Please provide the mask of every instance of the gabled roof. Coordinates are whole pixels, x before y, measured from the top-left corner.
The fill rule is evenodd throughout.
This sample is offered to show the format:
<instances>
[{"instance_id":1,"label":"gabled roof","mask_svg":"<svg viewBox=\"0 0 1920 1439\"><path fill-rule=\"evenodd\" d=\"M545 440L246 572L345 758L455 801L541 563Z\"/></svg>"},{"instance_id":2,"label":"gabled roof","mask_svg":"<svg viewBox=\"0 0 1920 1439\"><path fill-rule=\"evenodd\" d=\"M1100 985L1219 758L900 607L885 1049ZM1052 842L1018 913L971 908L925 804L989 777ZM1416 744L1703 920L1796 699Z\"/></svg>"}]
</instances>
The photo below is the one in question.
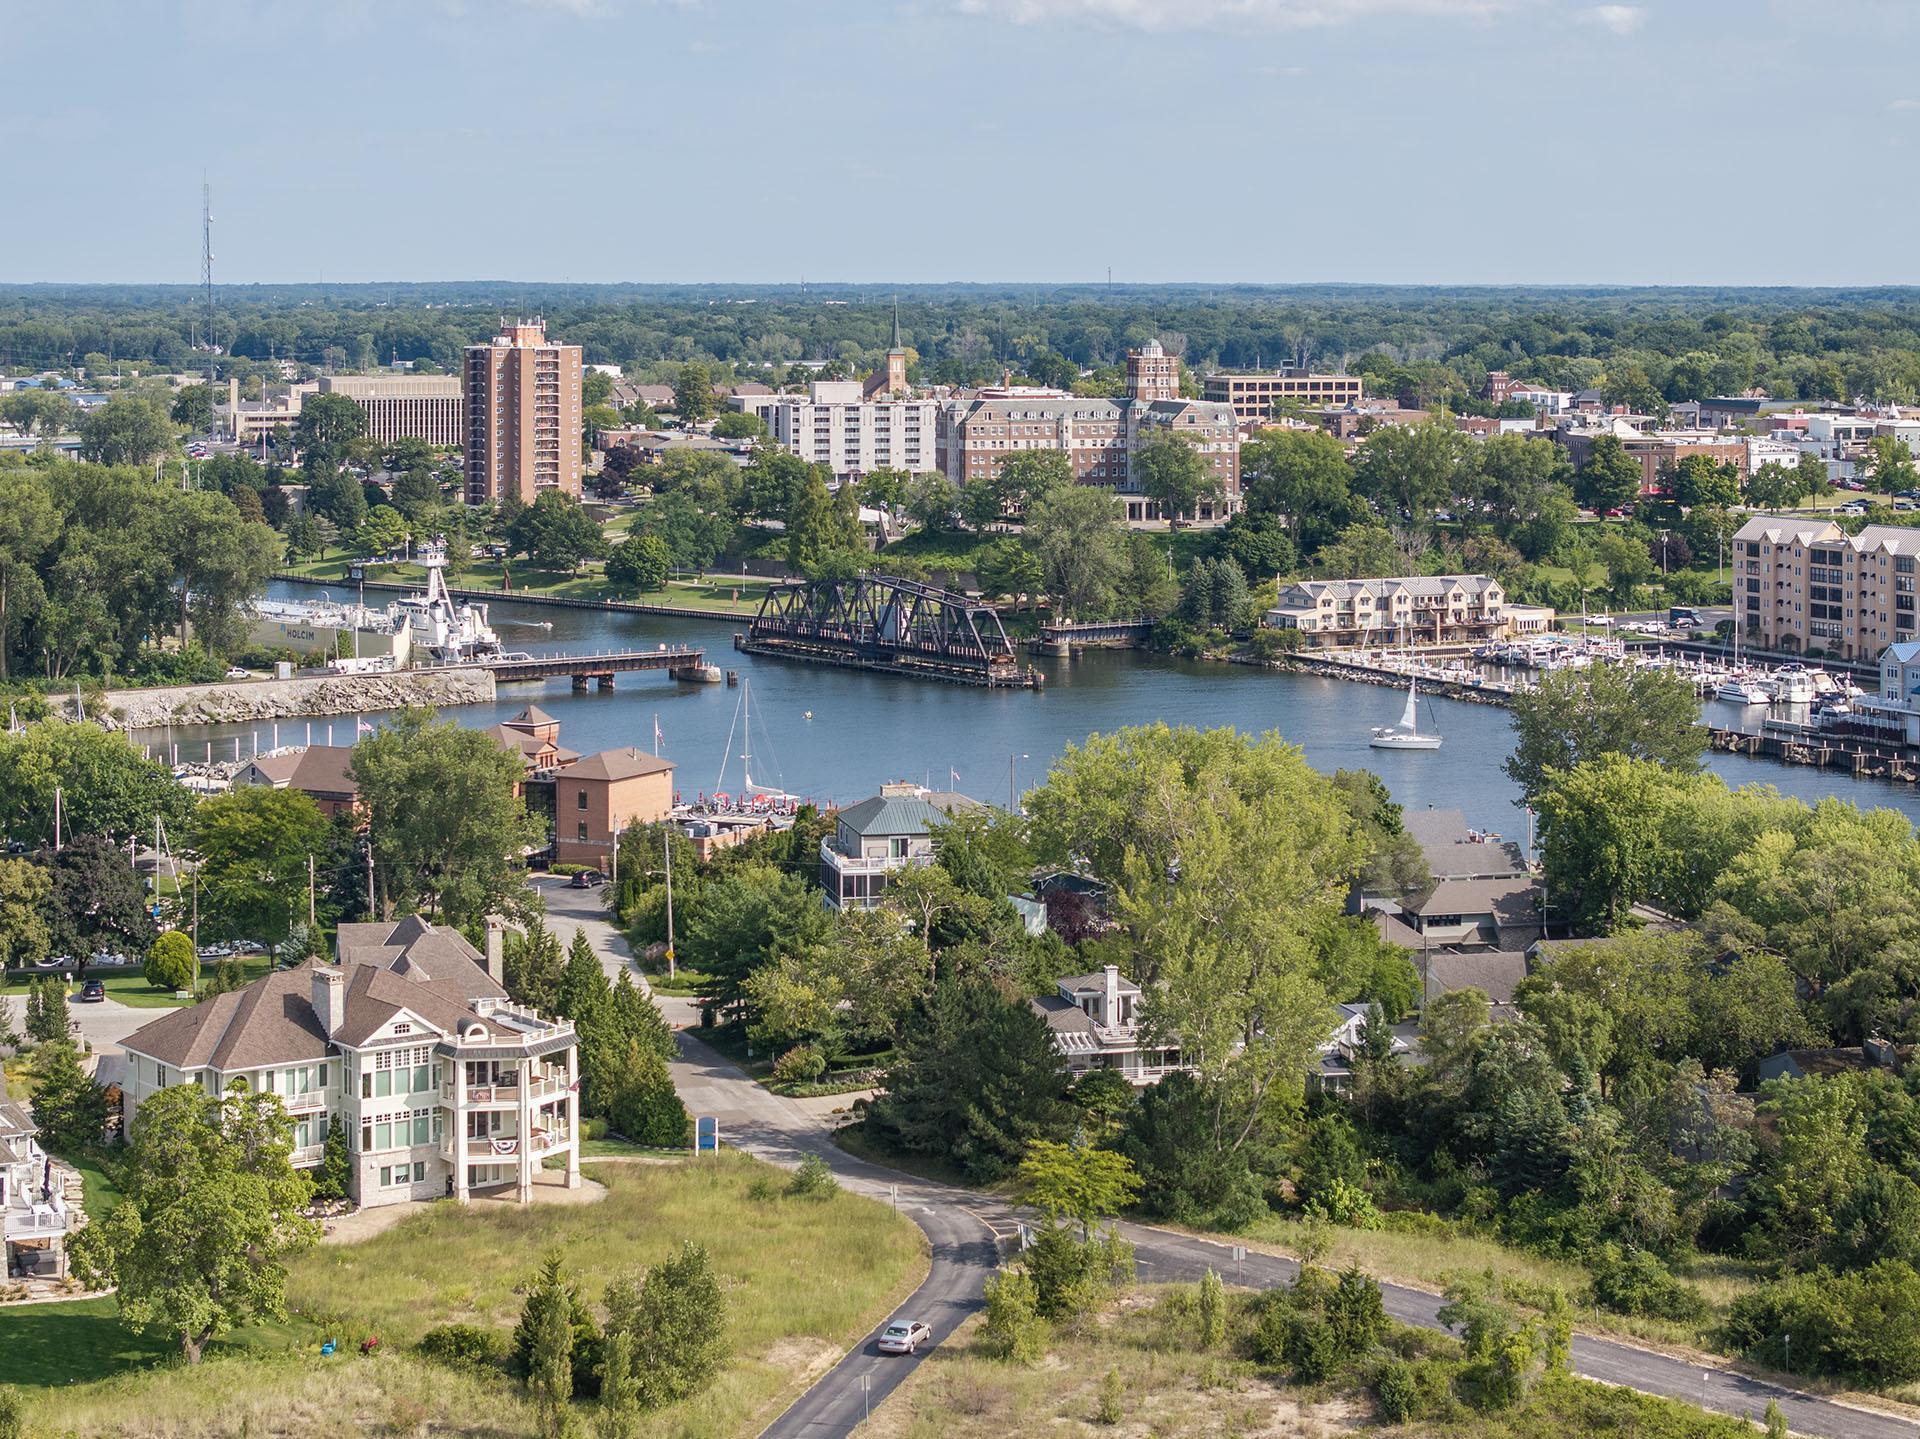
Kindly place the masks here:
<instances>
[{"instance_id":1,"label":"gabled roof","mask_svg":"<svg viewBox=\"0 0 1920 1439\"><path fill-rule=\"evenodd\" d=\"M584 779L614 782L651 774L671 772L675 767L673 762L630 747L600 751L586 756L568 769L567 778Z\"/></svg>"},{"instance_id":2,"label":"gabled roof","mask_svg":"<svg viewBox=\"0 0 1920 1439\"><path fill-rule=\"evenodd\" d=\"M357 779L351 774L352 746L309 745L301 751L261 756L251 761L250 768L273 787L287 787L311 794L356 796L359 791Z\"/></svg>"},{"instance_id":3,"label":"gabled roof","mask_svg":"<svg viewBox=\"0 0 1920 1439\"><path fill-rule=\"evenodd\" d=\"M1526 954L1513 951L1493 950L1474 953L1439 952L1427 955L1418 961L1425 973L1427 998L1467 988L1479 989L1494 1004L1512 1004L1516 985L1527 975Z\"/></svg>"},{"instance_id":4,"label":"gabled roof","mask_svg":"<svg viewBox=\"0 0 1920 1439\"><path fill-rule=\"evenodd\" d=\"M511 719L503 723L514 726L536 726L555 725L559 722L537 706L529 705Z\"/></svg>"},{"instance_id":5,"label":"gabled roof","mask_svg":"<svg viewBox=\"0 0 1920 1439\"><path fill-rule=\"evenodd\" d=\"M123 1048L184 1071L212 1066L224 1070L325 1059L329 1042L311 1006L312 963L274 972L244 987L171 1012L143 1026L123 1042Z\"/></svg>"},{"instance_id":6,"label":"gabled roof","mask_svg":"<svg viewBox=\"0 0 1920 1439\"><path fill-rule=\"evenodd\" d=\"M273 973L242 988L166 1014L142 1027L123 1042L123 1048L181 1070L212 1068L227 1071L325 1059L334 1043L359 1044L404 1010L445 1034L468 1022L487 1023L490 1032L510 1032L472 1013L476 1000L506 998L504 989L487 973L481 955L457 932L412 915L395 922L346 924L338 929L339 969L346 983L344 1019L331 1041L312 1005L317 961Z\"/></svg>"},{"instance_id":7,"label":"gabled roof","mask_svg":"<svg viewBox=\"0 0 1920 1439\"><path fill-rule=\"evenodd\" d=\"M1061 977L1056 982L1058 988L1065 993L1105 993L1106 976L1104 971L1083 974ZM1118 980L1119 993L1124 994L1142 994L1139 986L1124 975L1119 975Z\"/></svg>"}]
</instances>

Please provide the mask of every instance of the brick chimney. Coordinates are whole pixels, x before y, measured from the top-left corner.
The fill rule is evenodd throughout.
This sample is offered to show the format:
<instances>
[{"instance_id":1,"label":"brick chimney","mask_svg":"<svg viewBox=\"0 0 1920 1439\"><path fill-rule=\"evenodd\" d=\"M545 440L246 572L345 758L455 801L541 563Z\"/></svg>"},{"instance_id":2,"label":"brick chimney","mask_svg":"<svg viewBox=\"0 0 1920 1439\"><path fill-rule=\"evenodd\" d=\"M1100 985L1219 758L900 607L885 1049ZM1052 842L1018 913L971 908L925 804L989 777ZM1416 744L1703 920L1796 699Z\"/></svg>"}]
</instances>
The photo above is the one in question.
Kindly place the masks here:
<instances>
[{"instance_id":1,"label":"brick chimney","mask_svg":"<svg viewBox=\"0 0 1920 1439\"><path fill-rule=\"evenodd\" d=\"M1103 986L1103 1024L1112 1029L1125 1027L1121 1009L1119 968L1114 965L1108 965L1104 967Z\"/></svg>"},{"instance_id":2,"label":"brick chimney","mask_svg":"<svg viewBox=\"0 0 1920 1439\"><path fill-rule=\"evenodd\" d=\"M317 959L312 965L312 981L311 1002L316 1018L330 1039L344 1023L345 995L345 975L338 965Z\"/></svg>"}]
</instances>

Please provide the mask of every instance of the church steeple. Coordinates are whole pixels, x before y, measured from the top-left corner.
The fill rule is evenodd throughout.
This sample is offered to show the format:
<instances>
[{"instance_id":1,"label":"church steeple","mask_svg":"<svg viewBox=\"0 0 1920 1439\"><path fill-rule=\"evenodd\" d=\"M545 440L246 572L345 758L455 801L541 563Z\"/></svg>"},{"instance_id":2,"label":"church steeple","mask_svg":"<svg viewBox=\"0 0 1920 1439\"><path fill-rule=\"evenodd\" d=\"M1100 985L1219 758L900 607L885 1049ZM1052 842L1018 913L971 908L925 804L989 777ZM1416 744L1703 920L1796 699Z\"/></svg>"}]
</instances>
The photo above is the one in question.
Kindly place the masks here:
<instances>
[{"instance_id":1,"label":"church steeple","mask_svg":"<svg viewBox=\"0 0 1920 1439\"><path fill-rule=\"evenodd\" d=\"M891 349L897 351L902 349L899 320L897 294L893 298L892 332Z\"/></svg>"}]
</instances>

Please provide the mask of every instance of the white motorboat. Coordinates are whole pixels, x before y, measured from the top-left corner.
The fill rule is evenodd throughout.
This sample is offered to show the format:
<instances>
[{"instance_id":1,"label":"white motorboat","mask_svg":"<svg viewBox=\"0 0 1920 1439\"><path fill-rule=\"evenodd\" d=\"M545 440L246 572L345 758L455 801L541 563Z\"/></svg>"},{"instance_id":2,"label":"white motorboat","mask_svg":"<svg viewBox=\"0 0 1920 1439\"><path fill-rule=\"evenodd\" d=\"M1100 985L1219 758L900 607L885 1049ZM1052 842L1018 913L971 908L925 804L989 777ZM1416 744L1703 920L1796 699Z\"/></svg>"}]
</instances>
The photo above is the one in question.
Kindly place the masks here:
<instances>
[{"instance_id":1,"label":"white motorboat","mask_svg":"<svg viewBox=\"0 0 1920 1439\"><path fill-rule=\"evenodd\" d=\"M1768 690L1756 681L1738 676L1731 676L1715 689L1714 696L1723 702L1740 705L1765 705L1771 703L1772 696Z\"/></svg>"},{"instance_id":2,"label":"white motorboat","mask_svg":"<svg viewBox=\"0 0 1920 1439\"><path fill-rule=\"evenodd\" d=\"M1788 665L1771 675L1772 697L1777 702L1788 704L1810 704L1816 697L1818 691L1812 676L1808 671L1798 665Z\"/></svg>"},{"instance_id":3,"label":"white motorboat","mask_svg":"<svg viewBox=\"0 0 1920 1439\"><path fill-rule=\"evenodd\" d=\"M1375 748L1399 750L1438 750L1443 740L1439 734L1420 734L1417 724L1417 679L1410 675L1407 702L1400 721L1396 725L1373 728L1369 744Z\"/></svg>"}]
</instances>

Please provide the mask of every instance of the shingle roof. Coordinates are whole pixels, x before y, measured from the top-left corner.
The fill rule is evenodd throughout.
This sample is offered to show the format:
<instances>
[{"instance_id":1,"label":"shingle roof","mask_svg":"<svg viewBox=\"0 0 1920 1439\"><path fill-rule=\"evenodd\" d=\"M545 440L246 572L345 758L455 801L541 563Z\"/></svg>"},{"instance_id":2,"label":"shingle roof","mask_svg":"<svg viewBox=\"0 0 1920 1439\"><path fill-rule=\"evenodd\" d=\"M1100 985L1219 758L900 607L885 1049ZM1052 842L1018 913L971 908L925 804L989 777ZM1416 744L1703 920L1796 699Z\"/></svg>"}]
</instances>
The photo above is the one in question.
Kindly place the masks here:
<instances>
[{"instance_id":1,"label":"shingle roof","mask_svg":"<svg viewBox=\"0 0 1920 1439\"><path fill-rule=\"evenodd\" d=\"M124 1041L122 1047L178 1069L239 1069L277 1063L326 1058L328 1040L314 1014L311 1000L312 964L275 972L242 988L168 1013L142 1027Z\"/></svg>"},{"instance_id":2,"label":"shingle roof","mask_svg":"<svg viewBox=\"0 0 1920 1439\"><path fill-rule=\"evenodd\" d=\"M1536 914L1534 881L1528 875L1472 880L1441 880L1431 893L1408 906L1411 912L1422 915L1445 914L1493 914L1501 924L1522 923Z\"/></svg>"},{"instance_id":3,"label":"shingle roof","mask_svg":"<svg viewBox=\"0 0 1920 1439\"><path fill-rule=\"evenodd\" d=\"M1495 1004L1513 1003L1515 987L1527 974L1526 955L1513 951L1495 950L1476 953L1438 952L1423 957L1420 962L1426 977L1426 994L1429 999L1445 993L1467 988L1479 989Z\"/></svg>"},{"instance_id":4,"label":"shingle roof","mask_svg":"<svg viewBox=\"0 0 1920 1439\"><path fill-rule=\"evenodd\" d=\"M455 930L433 926L416 915L395 922L340 925L337 944L347 988L344 1021L332 1041L357 1045L404 1008L447 1033L471 1018L474 1000L505 997L505 990L486 972L481 955ZM242 988L161 1016L126 1038L123 1047L174 1068L235 1070L326 1058L330 1040L313 1008L314 961L289 970L277 971Z\"/></svg>"},{"instance_id":5,"label":"shingle roof","mask_svg":"<svg viewBox=\"0 0 1920 1439\"><path fill-rule=\"evenodd\" d=\"M570 779L589 779L615 782L649 774L669 772L675 768L674 762L652 755L633 747L625 747L590 754L571 767L567 773Z\"/></svg>"},{"instance_id":6,"label":"shingle roof","mask_svg":"<svg viewBox=\"0 0 1920 1439\"><path fill-rule=\"evenodd\" d=\"M550 715L536 706L529 705L505 723L516 725L551 725L559 723Z\"/></svg>"},{"instance_id":7,"label":"shingle roof","mask_svg":"<svg viewBox=\"0 0 1920 1439\"><path fill-rule=\"evenodd\" d=\"M298 752L261 756L251 762L251 768L274 787L290 787L310 794L357 795L359 787L351 772L352 746L310 745Z\"/></svg>"},{"instance_id":8,"label":"shingle roof","mask_svg":"<svg viewBox=\"0 0 1920 1439\"><path fill-rule=\"evenodd\" d=\"M1061 977L1055 982L1060 989L1072 992L1104 992L1106 977L1104 970L1078 975ZM1117 977L1120 993L1141 993L1139 986L1124 975Z\"/></svg>"}]
</instances>

